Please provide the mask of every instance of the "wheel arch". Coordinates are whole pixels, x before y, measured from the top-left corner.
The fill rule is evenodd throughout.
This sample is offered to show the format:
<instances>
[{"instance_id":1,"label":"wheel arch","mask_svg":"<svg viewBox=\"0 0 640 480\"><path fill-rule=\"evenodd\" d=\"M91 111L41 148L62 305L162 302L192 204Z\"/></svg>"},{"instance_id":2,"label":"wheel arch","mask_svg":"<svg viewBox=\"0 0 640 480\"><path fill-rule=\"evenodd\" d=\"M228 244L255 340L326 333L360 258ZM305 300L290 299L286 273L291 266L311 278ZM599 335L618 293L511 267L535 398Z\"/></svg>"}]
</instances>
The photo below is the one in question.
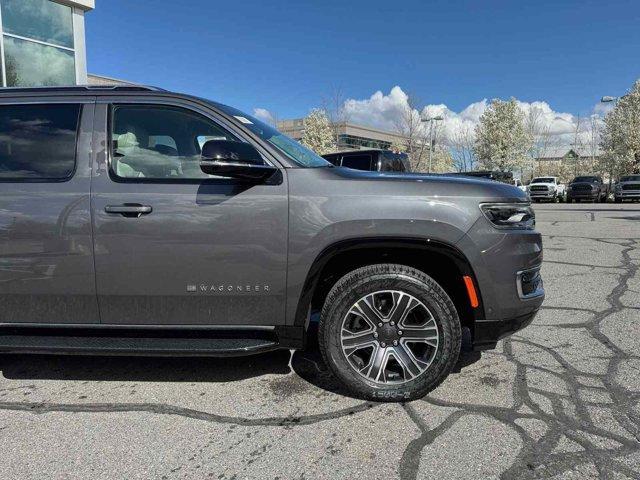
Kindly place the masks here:
<instances>
[{"instance_id":1,"label":"wheel arch","mask_svg":"<svg viewBox=\"0 0 640 480\"><path fill-rule=\"evenodd\" d=\"M464 254L456 247L448 243L422 238L382 237L367 237L338 241L328 246L319 253L309 270L297 305L294 322L295 326L308 328L310 312L319 311L332 286L346 273L356 268L377 263L399 263L419 269L436 280L445 290L455 305L463 327L468 327L472 330L476 319L485 318L481 292L473 268ZM479 304L476 308L471 308L463 276L471 277L477 293Z\"/></svg>"}]
</instances>

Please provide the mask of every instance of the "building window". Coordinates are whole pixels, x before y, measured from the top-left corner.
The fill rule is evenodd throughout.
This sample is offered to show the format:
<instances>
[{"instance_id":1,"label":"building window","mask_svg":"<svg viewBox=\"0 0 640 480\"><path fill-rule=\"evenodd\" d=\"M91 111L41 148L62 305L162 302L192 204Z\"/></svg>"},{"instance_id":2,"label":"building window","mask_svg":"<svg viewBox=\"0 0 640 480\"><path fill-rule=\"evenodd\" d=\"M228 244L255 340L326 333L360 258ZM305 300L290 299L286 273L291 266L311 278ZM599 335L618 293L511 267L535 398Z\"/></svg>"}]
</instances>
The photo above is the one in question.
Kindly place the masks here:
<instances>
[{"instance_id":1,"label":"building window","mask_svg":"<svg viewBox=\"0 0 640 480\"><path fill-rule=\"evenodd\" d=\"M0 0L0 13L2 20L3 86L30 86L71 85L76 83L76 67L72 8L49 0Z\"/></svg>"},{"instance_id":2,"label":"building window","mask_svg":"<svg viewBox=\"0 0 640 480\"><path fill-rule=\"evenodd\" d=\"M338 148L362 149L360 148L385 149L389 149L392 143L384 141L344 134L340 134L338 141Z\"/></svg>"}]
</instances>

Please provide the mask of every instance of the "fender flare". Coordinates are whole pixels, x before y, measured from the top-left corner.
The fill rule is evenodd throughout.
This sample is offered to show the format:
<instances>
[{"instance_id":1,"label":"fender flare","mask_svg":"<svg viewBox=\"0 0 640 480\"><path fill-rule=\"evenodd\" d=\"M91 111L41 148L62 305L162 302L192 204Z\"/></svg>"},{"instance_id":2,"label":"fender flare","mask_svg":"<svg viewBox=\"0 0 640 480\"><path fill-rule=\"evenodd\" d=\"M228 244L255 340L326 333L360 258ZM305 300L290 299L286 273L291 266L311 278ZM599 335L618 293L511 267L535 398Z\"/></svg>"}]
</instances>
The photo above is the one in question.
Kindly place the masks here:
<instances>
[{"instance_id":1,"label":"fender flare","mask_svg":"<svg viewBox=\"0 0 640 480\"><path fill-rule=\"evenodd\" d=\"M403 237L362 237L335 242L324 248L314 260L307 274L303 288L299 297L294 320L294 326L307 328L308 313L315 291L324 268L332 258L349 250L376 249L384 248L397 249L410 248L416 250L423 250L427 252L435 252L445 255L454 262L463 275L469 275L473 280L478 290L479 306L476 310L475 318L483 318L484 312L481 294L476 276L470 263L462 251L453 245L448 243L427 238Z\"/></svg>"}]
</instances>

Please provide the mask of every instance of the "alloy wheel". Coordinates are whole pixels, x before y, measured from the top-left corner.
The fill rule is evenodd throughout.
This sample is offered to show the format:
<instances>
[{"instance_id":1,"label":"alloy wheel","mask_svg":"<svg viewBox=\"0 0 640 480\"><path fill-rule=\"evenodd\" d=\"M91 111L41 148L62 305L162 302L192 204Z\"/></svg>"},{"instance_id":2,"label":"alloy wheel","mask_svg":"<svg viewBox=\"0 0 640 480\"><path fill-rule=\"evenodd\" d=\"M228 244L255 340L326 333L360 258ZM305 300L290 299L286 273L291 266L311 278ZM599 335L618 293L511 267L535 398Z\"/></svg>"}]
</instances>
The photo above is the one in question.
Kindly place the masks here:
<instances>
[{"instance_id":1,"label":"alloy wheel","mask_svg":"<svg viewBox=\"0 0 640 480\"><path fill-rule=\"evenodd\" d=\"M440 337L435 319L427 307L415 297L405 292L394 290L384 290L368 294L355 302L343 319L340 338L342 350L350 366L361 375L369 380L382 385L403 383L413 380L427 371L433 360L437 351Z\"/></svg>"}]
</instances>

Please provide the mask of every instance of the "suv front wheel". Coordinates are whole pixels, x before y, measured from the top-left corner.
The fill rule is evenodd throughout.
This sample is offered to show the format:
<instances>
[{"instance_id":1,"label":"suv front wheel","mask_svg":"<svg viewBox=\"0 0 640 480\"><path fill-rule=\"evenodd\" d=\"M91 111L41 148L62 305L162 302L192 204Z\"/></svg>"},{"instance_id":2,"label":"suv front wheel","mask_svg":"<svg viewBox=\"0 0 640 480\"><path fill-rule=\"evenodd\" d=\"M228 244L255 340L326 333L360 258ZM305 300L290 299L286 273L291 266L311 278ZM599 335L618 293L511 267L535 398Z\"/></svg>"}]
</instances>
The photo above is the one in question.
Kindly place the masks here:
<instances>
[{"instance_id":1,"label":"suv front wheel","mask_svg":"<svg viewBox=\"0 0 640 480\"><path fill-rule=\"evenodd\" d=\"M319 328L319 346L325 361L335 376L358 396L372 400L403 401L420 398L438 386L456 364L461 346L461 326L455 307L447 294L437 282L423 272L407 266L394 264L380 264L363 267L348 273L337 282L328 295L323 306Z\"/></svg>"}]
</instances>

